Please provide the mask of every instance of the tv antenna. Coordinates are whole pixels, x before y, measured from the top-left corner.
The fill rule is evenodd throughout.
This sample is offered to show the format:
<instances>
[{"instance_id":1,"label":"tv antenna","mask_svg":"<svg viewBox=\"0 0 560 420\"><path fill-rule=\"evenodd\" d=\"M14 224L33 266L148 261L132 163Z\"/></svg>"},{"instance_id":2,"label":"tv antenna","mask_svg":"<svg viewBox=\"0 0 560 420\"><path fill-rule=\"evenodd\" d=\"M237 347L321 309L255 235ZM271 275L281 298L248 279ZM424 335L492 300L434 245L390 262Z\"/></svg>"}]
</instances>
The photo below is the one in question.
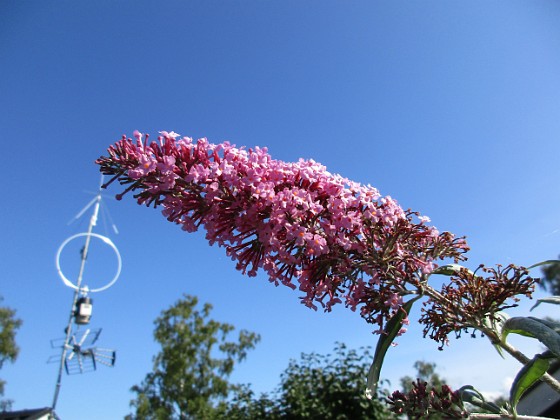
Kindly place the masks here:
<instances>
[{"instance_id":1,"label":"tv antenna","mask_svg":"<svg viewBox=\"0 0 560 420\"><path fill-rule=\"evenodd\" d=\"M49 360L50 362L59 361L59 368L52 406L53 412L56 406L61 386L63 370L70 374L76 374L96 370L98 364L114 366L117 353L113 350L94 347L101 333L101 329L80 331L80 326L89 324L92 313L92 300L88 294L106 290L116 283L121 271L122 263L120 254L114 243L108 237L92 232L97 223L102 200L101 187L95 197L71 220L69 224L83 216L88 209L93 208L87 232L76 234L66 239L60 246L57 252L55 261L57 272L64 284L74 290L72 304L67 325L65 329L66 338L50 342L52 347L62 347L61 356L52 356ZM93 240L97 240L110 248L116 257L117 268L104 285L90 288L84 281L84 273L89 251ZM80 251L80 257L79 271L75 281L70 280L63 272L61 266L61 256L63 251L68 245L77 240L83 240L84 244ZM116 226L112 222L113 232L118 233ZM101 176L101 185L104 180Z\"/></svg>"},{"instance_id":2,"label":"tv antenna","mask_svg":"<svg viewBox=\"0 0 560 420\"><path fill-rule=\"evenodd\" d=\"M65 343L65 339L53 340L51 342L52 347L55 348L67 346L67 353L64 362L64 366L65 370L68 375L79 374L96 370L99 364L111 367L114 366L116 359L116 351L109 349L94 347L101 333L102 329L87 329L80 331L75 331L72 335L69 343ZM48 362L54 362L59 360L60 356L57 355L50 358Z\"/></svg>"}]
</instances>

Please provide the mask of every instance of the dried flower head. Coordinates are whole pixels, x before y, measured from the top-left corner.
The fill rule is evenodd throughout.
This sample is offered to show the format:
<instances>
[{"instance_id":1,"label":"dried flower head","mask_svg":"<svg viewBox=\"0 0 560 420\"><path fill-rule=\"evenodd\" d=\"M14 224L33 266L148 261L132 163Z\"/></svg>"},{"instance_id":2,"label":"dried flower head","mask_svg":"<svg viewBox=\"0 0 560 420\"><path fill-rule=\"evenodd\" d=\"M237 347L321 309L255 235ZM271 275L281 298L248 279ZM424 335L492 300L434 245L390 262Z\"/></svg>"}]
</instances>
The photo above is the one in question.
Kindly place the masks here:
<instances>
[{"instance_id":1,"label":"dried flower head","mask_svg":"<svg viewBox=\"0 0 560 420\"><path fill-rule=\"evenodd\" d=\"M504 268L499 265L495 268L486 268L482 264L479 268L487 277L480 276L466 269L461 269L458 274L450 278L450 283L442 286L439 299L431 298L424 303L423 313L419 322L425 325L423 334L441 343L440 350L448 343L448 335L453 332L458 337L469 328L480 329L487 319L495 320L495 313L516 306L520 295L531 297L538 279L530 277L526 268L511 264Z\"/></svg>"},{"instance_id":2,"label":"dried flower head","mask_svg":"<svg viewBox=\"0 0 560 420\"><path fill-rule=\"evenodd\" d=\"M450 387L446 385L442 385L439 389L435 387L428 387L428 383L417 379L417 381L412 383L412 388L407 394L400 391L396 391L386 399L392 412L400 415L405 414L412 419L431 419L437 414L449 419L456 418L468 418L468 414L464 408L458 391L452 391Z\"/></svg>"}]
</instances>

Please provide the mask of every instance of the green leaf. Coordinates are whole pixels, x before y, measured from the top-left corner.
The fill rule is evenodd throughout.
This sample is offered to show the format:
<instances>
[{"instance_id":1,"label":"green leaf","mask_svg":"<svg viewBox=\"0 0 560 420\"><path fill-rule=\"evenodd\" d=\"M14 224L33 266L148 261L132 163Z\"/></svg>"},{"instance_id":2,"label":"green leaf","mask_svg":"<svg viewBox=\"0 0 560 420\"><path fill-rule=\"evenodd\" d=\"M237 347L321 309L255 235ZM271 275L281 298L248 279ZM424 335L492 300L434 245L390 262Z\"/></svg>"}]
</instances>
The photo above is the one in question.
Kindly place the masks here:
<instances>
[{"instance_id":1,"label":"green leaf","mask_svg":"<svg viewBox=\"0 0 560 420\"><path fill-rule=\"evenodd\" d=\"M529 270L537 267L545 265L556 264L560 263L560 260L546 260L532 265L529 267L528 268Z\"/></svg>"},{"instance_id":2,"label":"green leaf","mask_svg":"<svg viewBox=\"0 0 560 420\"><path fill-rule=\"evenodd\" d=\"M443 275L450 276L458 274L462 269L466 268L458 264L448 264L439 267L434 270L429 274L432 275ZM468 270L469 271L472 275L472 270Z\"/></svg>"},{"instance_id":3,"label":"green leaf","mask_svg":"<svg viewBox=\"0 0 560 420\"><path fill-rule=\"evenodd\" d=\"M387 322L384 333L382 333L378 341L375 352L373 362L369 370L367 380L366 394L370 399L376 394L382 365L387 351L393 341L402 327L404 318L409 314L414 302L423 297L420 295L411 299L402 306L402 310L398 312Z\"/></svg>"},{"instance_id":4,"label":"green leaf","mask_svg":"<svg viewBox=\"0 0 560 420\"><path fill-rule=\"evenodd\" d=\"M521 369L514 380L510 393L510 402L515 414L516 412L516 407L521 397L527 390L530 387L546 373L550 364L549 359L554 357L549 351L542 354L538 354Z\"/></svg>"},{"instance_id":5,"label":"green leaf","mask_svg":"<svg viewBox=\"0 0 560 420\"><path fill-rule=\"evenodd\" d=\"M549 297L541 298L537 300L537 301L530 310L532 311L534 309L541 303L548 303L560 305L560 296L551 296Z\"/></svg>"},{"instance_id":6,"label":"green leaf","mask_svg":"<svg viewBox=\"0 0 560 420\"><path fill-rule=\"evenodd\" d=\"M560 335L554 329L549 327L541 319L530 317L514 317L507 320L504 324L501 337L503 343L509 333L514 333L529 337L538 339L543 344L558 357L560 357Z\"/></svg>"},{"instance_id":7,"label":"green leaf","mask_svg":"<svg viewBox=\"0 0 560 420\"><path fill-rule=\"evenodd\" d=\"M458 390L462 401L467 402L478 407L488 411L494 414L504 414L504 410L502 410L496 403L486 401L482 394L471 385L467 385L462 387Z\"/></svg>"},{"instance_id":8,"label":"green leaf","mask_svg":"<svg viewBox=\"0 0 560 420\"><path fill-rule=\"evenodd\" d=\"M483 325L488 328L496 332L500 337L503 331L504 323L511 317L507 313L503 312L498 312L494 314L487 316L483 319ZM505 359L502 347L498 344L492 344L500 356Z\"/></svg>"},{"instance_id":9,"label":"green leaf","mask_svg":"<svg viewBox=\"0 0 560 420\"><path fill-rule=\"evenodd\" d=\"M560 322L555 320L549 319L543 319L532 317L528 318L536 320L542 323L548 327L554 330L555 332L560 334Z\"/></svg>"}]
</instances>

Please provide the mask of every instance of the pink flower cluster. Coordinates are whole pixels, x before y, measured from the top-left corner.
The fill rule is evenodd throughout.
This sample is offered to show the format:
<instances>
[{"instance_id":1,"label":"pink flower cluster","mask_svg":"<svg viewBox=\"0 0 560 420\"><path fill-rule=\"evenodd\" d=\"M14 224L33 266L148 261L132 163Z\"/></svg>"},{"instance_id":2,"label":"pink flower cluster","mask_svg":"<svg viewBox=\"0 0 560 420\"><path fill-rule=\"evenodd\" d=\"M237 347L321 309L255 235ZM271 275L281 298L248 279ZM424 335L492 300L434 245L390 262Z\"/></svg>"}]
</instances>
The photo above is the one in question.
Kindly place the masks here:
<instances>
[{"instance_id":1,"label":"pink flower cluster","mask_svg":"<svg viewBox=\"0 0 560 420\"><path fill-rule=\"evenodd\" d=\"M272 159L265 148L243 149L227 143L211 144L205 138L195 141L172 132L161 132L157 142L148 143L148 136L134 132L135 141L125 137L109 148L108 155L97 160L102 172L113 177L129 187L118 198L133 190L139 204L161 206L165 217L190 233L203 225L209 242L224 247L238 269L253 277L260 270L265 271L271 282L299 289L304 293L302 300L305 305L316 309L316 302L329 311L334 304L343 303L353 310L359 309L364 318L382 329L385 321L401 309L404 295L412 292L406 286L419 287L426 275L436 267L435 261L443 258L464 259L462 255L468 248L464 240L425 224L428 220L409 210L405 211L389 196L383 197L372 186L364 186L328 172L325 167L309 159L291 163Z\"/></svg>"}]
</instances>

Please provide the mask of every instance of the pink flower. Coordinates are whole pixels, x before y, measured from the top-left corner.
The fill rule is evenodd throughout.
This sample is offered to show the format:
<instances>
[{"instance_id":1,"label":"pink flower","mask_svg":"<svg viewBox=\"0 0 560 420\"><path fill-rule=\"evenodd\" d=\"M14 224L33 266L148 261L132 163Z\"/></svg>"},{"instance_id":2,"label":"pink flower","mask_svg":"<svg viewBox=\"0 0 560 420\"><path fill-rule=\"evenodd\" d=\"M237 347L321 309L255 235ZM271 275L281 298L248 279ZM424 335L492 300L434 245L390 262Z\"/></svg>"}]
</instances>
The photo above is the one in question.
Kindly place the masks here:
<instances>
[{"instance_id":1,"label":"pink flower","mask_svg":"<svg viewBox=\"0 0 560 420\"><path fill-rule=\"evenodd\" d=\"M142 144L142 135L135 133L136 141L124 138L108 149L109 156L97 159L102 172L129 186L119 197L134 189L139 204L161 206L165 217L190 233L202 225L209 242L225 248L227 253L236 263L236 268L251 276L263 270L274 284L280 283L303 292L302 302L313 309L319 304L328 311L334 305L343 302L353 310L360 308L360 314L369 322L381 326L401 308L407 285L417 287L439 259L450 258L460 260L468 248L463 239L457 239L448 232L440 233L411 210L403 210L392 197L382 197L375 188L359 184L328 172L325 167L312 160L301 160L291 163L272 159L265 148L244 149L225 143L213 144L202 138L195 142L190 138L162 131L157 143Z\"/></svg>"},{"instance_id":2,"label":"pink flower","mask_svg":"<svg viewBox=\"0 0 560 420\"><path fill-rule=\"evenodd\" d=\"M138 165L135 168L128 171L128 175L133 179L138 179L150 173L156 169L156 161L150 156L144 154L140 154L138 161Z\"/></svg>"},{"instance_id":3,"label":"pink flower","mask_svg":"<svg viewBox=\"0 0 560 420\"><path fill-rule=\"evenodd\" d=\"M402 296L396 293L394 293L383 303L388 307L392 309L390 310L396 311L401 307L403 302L402 297Z\"/></svg>"}]
</instances>

